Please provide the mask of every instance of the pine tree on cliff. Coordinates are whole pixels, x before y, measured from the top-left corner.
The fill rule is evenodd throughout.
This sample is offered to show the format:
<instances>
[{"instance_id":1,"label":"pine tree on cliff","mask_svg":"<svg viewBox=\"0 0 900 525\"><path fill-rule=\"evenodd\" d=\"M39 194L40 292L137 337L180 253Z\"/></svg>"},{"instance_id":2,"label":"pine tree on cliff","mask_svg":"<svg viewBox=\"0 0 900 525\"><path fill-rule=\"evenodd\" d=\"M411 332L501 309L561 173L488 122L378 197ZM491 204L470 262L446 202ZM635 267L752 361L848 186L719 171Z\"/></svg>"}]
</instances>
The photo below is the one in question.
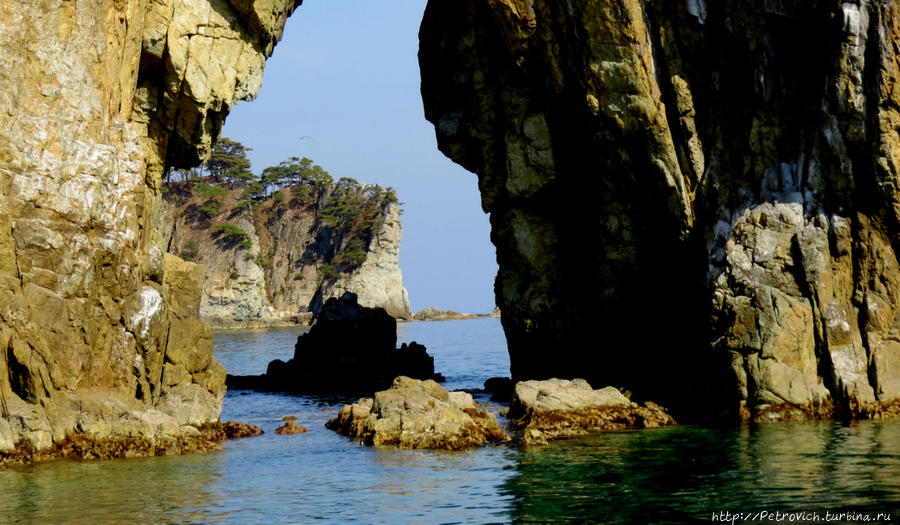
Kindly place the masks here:
<instances>
[{"instance_id":1,"label":"pine tree on cliff","mask_svg":"<svg viewBox=\"0 0 900 525\"><path fill-rule=\"evenodd\" d=\"M303 185L311 186L317 194L332 184L333 179L327 171L307 157L300 158L293 156L275 166L271 166L264 169L261 176L262 184L276 191L285 187Z\"/></svg>"},{"instance_id":2,"label":"pine tree on cliff","mask_svg":"<svg viewBox=\"0 0 900 525\"><path fill-rule=\"evenodd\" d=\"M217 183L227 183L232 189L236 186L242 186L252 181L256 177L250 170L250 161L246 155L252 149L226 137L222 137L212 145L212 151L209 159L205 164L205 172Z\"/></svg>"}]
</instances>

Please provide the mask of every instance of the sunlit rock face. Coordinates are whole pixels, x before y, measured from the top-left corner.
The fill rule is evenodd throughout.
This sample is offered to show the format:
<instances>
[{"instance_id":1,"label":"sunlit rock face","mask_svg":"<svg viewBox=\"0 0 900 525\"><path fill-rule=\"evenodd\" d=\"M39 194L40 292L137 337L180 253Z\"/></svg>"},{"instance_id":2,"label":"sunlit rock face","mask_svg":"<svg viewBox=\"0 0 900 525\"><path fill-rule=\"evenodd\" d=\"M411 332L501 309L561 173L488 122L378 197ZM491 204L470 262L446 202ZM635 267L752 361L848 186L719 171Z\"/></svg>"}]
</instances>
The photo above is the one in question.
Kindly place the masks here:
<instances>
[{"instance_id":1,"label":"sunlit rock face","mask_svg":"<svg viewBox=\"0 0 900 525\"><path fill-rule=\"evenodd\" d=\"M263 66L295 1L156 0L0 2L0 85L0 263L0 452L24 445L46 450L75 432L102 439L119 436L170 437L189 432L185 427L217 420L224 392L224 370L211 355L212 341L208 327L197 320L204 268L164 255L158 230L159 182L166 165L187 165L203 158L235 99L252 97L260 85Z\"/></svg>"},{"instance_id":2,"label":"sunlit rock face","mask_svg":"<svg viewBox=\"0 0 900 525\"><path fill-rule=\"evenodd\" d=\"M399 251L402 234L399 205L393 202L382 205L370 230L361 233L367 240L364 260L348 272L331 278L323 274L324 261L345 243L345 236L319 218L316 206L306 206L293 202L285 206L274 206L271 201L263 203L257 212L222 210L216 221L205 220L196 210L203 200L183 191L184 185L170 185L163 199L161 222L166 244L170 252L183 254L206 267L206 280L200 305L200 318L215 328L261 327L309 322L330 297L339 297L348 291L357 294L361 306L384 308L390 316L400 319L411 319L409 300L399 265ZM248 234L249 248L223 241L215 229L219 220L236 225ZM242 189L229 190L225 207L241 199ZM187 250L188 245L196 248L193 253Z\"/></svg>"},{"instance_id":3,"label":"sunlit rock face","mask_svg":"<svg viewBox=\"0 0 900 525\"><path fill-rule=\"evenodd\" d=\"M430 0L420 32L420 60L426 116L434 125L441 151L478 175L484 209L489 212L500 268L495 286L516 378L580 377L633 389L636 395L708 415L721 413L762 420L831 416L834 409L858 416L874 415L900 399L900 180L900 14L893 1L784 1L755 2L654 1Z\"/></svg>"}]
</instances>

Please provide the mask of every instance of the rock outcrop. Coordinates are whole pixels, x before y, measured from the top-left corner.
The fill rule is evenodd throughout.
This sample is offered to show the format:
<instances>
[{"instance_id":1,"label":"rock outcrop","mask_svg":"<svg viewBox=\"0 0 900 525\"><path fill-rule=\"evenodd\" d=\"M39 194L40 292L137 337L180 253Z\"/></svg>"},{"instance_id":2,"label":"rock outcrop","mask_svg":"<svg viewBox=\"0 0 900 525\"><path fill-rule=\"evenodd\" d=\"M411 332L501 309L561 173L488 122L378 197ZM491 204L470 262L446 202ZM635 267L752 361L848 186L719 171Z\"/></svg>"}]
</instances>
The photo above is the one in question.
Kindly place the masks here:
<instances>
[{"instance_id":1,"label":"rock outcrop","mask_svg":"<svg viewBox=\"0 0 900 525\"><path fill-rule=\"evenodd\" d=\"M329 297L338 297L348 291L356 293L362 305L382 308L397 319L411 319L409 300L399 265L399 249L402 233L399 206L395 200L382 202L377 195L368 195L366 186L360 186L358 199L374 212L365 224L336 227L321 218L335 187L334 182L319 189L304 185L281 189L276 195L246 208L242 189L234 189L216 200L217 213L207 214L200 210L205 198L191 191L192 182L168 183L162 214L168 250L206 266L207 277L199 317L214 328L242 328L309 323ZM226 224L233 225L247 236L239 242L217 230ZM359 251L354 262L341 264L343 254L353 250Z\"/></svg>"},{"instance_id":2,"label":"rock outcrop","mask_svg":"<svg viewBox=\"0 0 900 525\"><path fill-rule=\"evenodd\" d=\"M304 393L350 393L371 392L389 387L397 376L407 376L419 379L441 378L434 371L434 361L423 346L414 342L396 347L396 320L380 308L369 308L358 305L356 294L347 292L339 298L328 298L311 330L298 337L293 358L285 362L279 359L269 362L266 374L259 376L228 376L228 383L231 388Z\"/></svg>"},{"instance_id":3,"label":"rock outcrop","mask_svg":"<svg viewBox=\"0 0 900 525\"><path fill-rule=\"evenodd\" d=\"M516 383L508 412L508 416L522 432L522 442L526 445L545 444L550 440L580 436L599 431L657 427L675 425L675 420L663 409L650 401L641 406L631 401L617 389L610 387L594 390L584 379L562 380L554 378L549 380L532 380Z\"/></svg>"},{"instance_id":4,"label":"rock outcrop","mask_svg":"<svg viewBox=\"0 0 900 525\"><path fill-rule=\"evenodd\" d=\"M91 2L3 2L0 6L0 84L0 215L0 451L14 454L16 450L50 451L74 440L98 442L140 437L150 442L199 438L198 427L218 420L224 389L225 372L212 356L209 327L197 320L204 269L165 254L159 227L161 175L167 165L190 165L203 158L234 100L252 98L260 85L263 65L296 3L292 0L252 1L196 0L112 1Z\"/></svg>"},{"instance_id":5,"label":"rock outcrop","mask_svg":"<svg viewBox=\"0 0 900 525\"><path fill-rule=\"evenodd\" d=\"M479 318L494 317L498 318L501 317L499 309L494 309L491 313L485 314L475 314L463 313L453 310L443 310L433 307L427 307L413 314L412 319L416 321L433 321L456 320L475 319Z\"/></svg>"},{"instance_id":6,"label":"rock outcrop","mask_svg":"<svg viewBox=\"0 0 900 525\"><path fill-rule=\"evenodd\" d=\"M759 420L872 414L900 400L900 55L900 6L888 0L739 3L509 0L429 0L420 32L420 61L426 117L434 124L440 150L478 176L484 210L489 211L500 270L495 283L515 379L587 376L593 383L622 385L643 399L657 399L682 412L705 417L720 414Z\"/></svg>"},{"instance_id":7,"label":"rock outcrop","mask_svg":"<svg viewBox=\"0 0 900 525\"><path fill-rule=\"evenodd\" d=\"M336 417L326 422L327 427L356 440L365 445L394 446L404 449L427 449L460 450L492 443L508 442L511 438L500 428L494 415L477 408L471 395L465 392L449 392L433 381L429 380L422 381L398 376L389 389L375 393L374 398L362 398L356 403L344 406Z\"/></svg>"},{"instance_id":8,"label":"rock outcrop","mask_svg":"<svg viewBox=\"0 0 900 525\"><path fill-rule=\"evenodd\" d=\"M284 435L295 435L309 432L307 428L297 424L293 421L286 421L283 425L279 427L275 430L275 434Z\"/></svg>"}]
</instances>

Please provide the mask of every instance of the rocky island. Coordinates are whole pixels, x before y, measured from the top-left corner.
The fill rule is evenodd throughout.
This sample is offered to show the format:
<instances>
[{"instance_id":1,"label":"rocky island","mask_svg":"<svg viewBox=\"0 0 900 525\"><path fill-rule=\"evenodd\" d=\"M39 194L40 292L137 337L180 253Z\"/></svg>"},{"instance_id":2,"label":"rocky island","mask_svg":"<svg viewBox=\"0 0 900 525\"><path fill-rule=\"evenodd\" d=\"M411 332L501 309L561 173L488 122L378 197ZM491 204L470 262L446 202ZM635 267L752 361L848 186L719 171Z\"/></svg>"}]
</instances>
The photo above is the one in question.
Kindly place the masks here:
<instances>
[{"instance_id":1,"label":"rocky island","mask_svg":"<svg viewBox=\"0 0 900 525\"><path fill-rule=\"evenodd\" d=\"M224 138L213 145L214 159L219 160L216 168L209 167L166 185L161 213L164 241L168 251L207 267L199 318L214 328L246 328L309 323L329 297L339 297L346 292L353 292L364 306L384 308L394 319L412 318L399 264L399 249L401 237L400 206L394 189L364 184L345 177L335 182L327 172L307 159L290 158L276 166L265 168L260 176L249 172L248 168L221 167L226 161L250 163L240 154L227 155L224 149L244 146Z\"/></svg>"}]
</instances>

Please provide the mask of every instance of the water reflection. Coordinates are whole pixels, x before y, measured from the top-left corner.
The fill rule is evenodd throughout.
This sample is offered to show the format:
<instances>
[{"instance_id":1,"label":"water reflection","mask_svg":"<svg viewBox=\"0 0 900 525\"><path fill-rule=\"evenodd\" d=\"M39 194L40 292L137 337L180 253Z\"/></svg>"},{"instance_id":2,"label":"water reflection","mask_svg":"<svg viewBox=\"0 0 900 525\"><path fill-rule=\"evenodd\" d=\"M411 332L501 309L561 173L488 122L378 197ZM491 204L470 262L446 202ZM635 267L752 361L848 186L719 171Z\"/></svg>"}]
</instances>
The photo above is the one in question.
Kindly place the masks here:
<instances>
[{"instance_id":1,"label":"water reflection","mask_svg":"<svg viewBox=\"0 0 900 525\"><path fill-rule=\"evenodd\" d=\"M603 434L583 439L555 443L546 448L523 451L514 476L505 483L500 492L514 497L512 516L519 521L573 520L624 523L653 521L659 523L709 522L713 511L820 511L847 511L896 512L900 504L900 421L844 423L823 422L774 424L720 429L688 427Z\"/></svg>"},{"instance_id":2,"label":"water reflection","mask_svg":"<svg viewBox=\"0 0 900 525\"><path fill-rule=\"evenodd\" d=\"M208 454L180 458L166 457L94 462L60 461L15 468L0 472L0 523L58 523L89 524L128 521L134 523L173 522L196 522L205 520L221 503L217 494L206 488L222 475L219 454Z\"/></svg>"},{"instance_id":3,"label":"water reflection","mask_svg":"<svg viewBox=\"0 0 900 525\"><path fill-rule=\"evenodd\" d=\"M849 425L825 423L776 424L721 429L688 427L603 434L524 451L506 447L492 447L459 453L412 451L362 447L323 427L342 402L331 398L231 391L226 396L223 418L258 424L267 432L263 436L226 443L224 452L205 455L98 462L58 462L0 471L0 523L104 523L143 522L308 523L313 521L374 523L497 522L709 523L712 511L868 510L897 513L900 506L900 421L866 422ZM404 324L401 341L416 339L428 345L451 388L477 388L488 376L509 374L499 321L486 320ZM232 373L261 373L270 359L292 356L298 330L216 332L216 353ZM288 414L311 431L300 436L279 436L272 433Z\"/></svg>"},{"instance_id":4,"label":"water reflection","mask_svg":"<svg viewBox=\"0 0 900 525\"><path fill-rule=\"evenodd\" d=\"M283 328L219 331L213 333L214 345L214 352L218 360L224 364L229 374L236 375L253 375L265 373L268 363L274 359L287 360L293 358L295 345L299 335L308 331L306 327L288 327Z\"/></svg>"}]
</instances>

